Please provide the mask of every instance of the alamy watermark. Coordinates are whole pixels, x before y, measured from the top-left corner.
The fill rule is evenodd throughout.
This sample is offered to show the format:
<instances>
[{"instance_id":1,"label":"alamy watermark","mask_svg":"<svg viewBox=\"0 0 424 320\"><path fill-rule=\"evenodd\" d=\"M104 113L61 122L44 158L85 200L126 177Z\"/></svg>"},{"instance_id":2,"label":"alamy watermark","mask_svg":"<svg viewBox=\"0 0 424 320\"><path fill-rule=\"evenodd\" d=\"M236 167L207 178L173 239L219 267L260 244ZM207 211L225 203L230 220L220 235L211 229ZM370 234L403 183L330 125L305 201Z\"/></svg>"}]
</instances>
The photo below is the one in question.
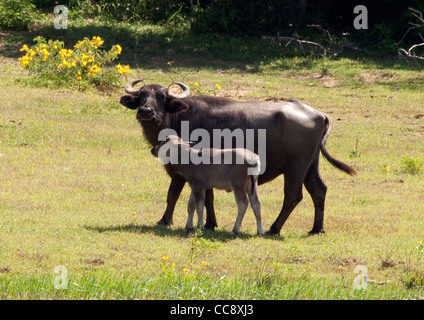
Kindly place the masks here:
<instances>
[{"instance_id":1,"label":"alamy watermark","mask_svg":"<svg viewBox=\"0 0 424 320\"><path fill-rule=\"evenodd\" d=\"M66 267L62 265L59 265L54 268L54 272L55 274L59 274L54 280L54 288L58 290L61 289L68 289L68 271Z\"/></svg>"},{"instance_id":2,"label":"alamy watermark","mask_svg":"<svg viewBox=\"0 0 424 320\"><path fill-rule=\"evenodd\" d=\"M354 272L359 274L356 276L353 282L353 289L358 290L365 290L367 289L368 275L368 271L365 265L358 265L354 268Z\"/></svg>"},{"instance_id":3,"label":"alamy watermark","mask_svg":"<svg viewBox=\"0 0 424 320\"><path fill-rule=\"evenodd\" d=\"M264 173L266 165L266 129L249 129L243 130L239 128L233 130L227 129L213 129L212 136L212 146L209 132L205 129L200 128L193 130L190 134L189 121L181 121L181 139L186 142L190 142L199 141L192 147L198 150L211 148L220 149L244 148L254 152L255 146L255 132L257 132L257 153L261 160L261 165L259 173L256 171L248 172L248 174L260 174ZM159 150L158 157L163 164L205 164L210 164L211 158L208 152L199 153L190 152L185 149L177 150L173 149L169 144L164 144ZM171 135L178 135L175 130L168 128L160 131L158 138L159 141L166 141L166 138ZM230 153L224 155L223 164L232 164L233 160ZM213 157L213 164L221 164L221 157ZM236 158L236 164L241 164L244 159ZM232 142L235 138L235 144Z\"/></svg>"},{"instance_id":4,"label":"alamy watermark","mask_svg":"<svg viewBox=\"0 0 424 320\"><path fill-rule=\"evenodd\" d=\"M368 10L366 6L364 5L356 5L353 11L354 14L358 14L355 18L353 22L354 28L358 30L361 29L368 29Z\"/></svg>"},{"instance_id":5,"label":"alamy watermark","mask_svg":"<svg viewBox=\"0 0 424 320\"><path fill-rule=\"evenodd\" d=\"M66 6L62 5L58 5L54 7L54 13L58 15L56 16L55 17L53 22L54 24L54 28L57 29L67 29L68 15L68 9Z\"/></svg>"}]
</instances>

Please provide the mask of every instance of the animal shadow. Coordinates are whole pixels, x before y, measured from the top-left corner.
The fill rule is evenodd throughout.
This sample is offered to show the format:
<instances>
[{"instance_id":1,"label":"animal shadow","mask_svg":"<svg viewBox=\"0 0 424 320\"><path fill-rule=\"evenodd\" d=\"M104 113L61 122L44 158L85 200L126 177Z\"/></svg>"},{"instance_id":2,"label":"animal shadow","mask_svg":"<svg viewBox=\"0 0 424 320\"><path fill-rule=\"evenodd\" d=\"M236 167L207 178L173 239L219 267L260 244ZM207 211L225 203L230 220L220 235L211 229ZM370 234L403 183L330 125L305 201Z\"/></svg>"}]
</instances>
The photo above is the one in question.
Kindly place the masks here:
<instances>
[{"instance_id":1,"label":"animal shadow","mask_svg":"<svg viewBox=\"0 0 424 320\"><path fill-rule=\"evenodd\" d=\"M86 230L96 231L100 233L107 232L127 232L139 234L152 234L163 237L190 238L194 236L198 236L206 239L215 241L226 242L237 239L248 239L258 237L255 235L241 232L235 237L231 235L230 231L222 230L204 230L202 231L196 230L194 234L188 235L183 227L171 227L160 225L145 225L130 223L132 224L109 226L85 226Z\"/></svg>"}]
</instances>

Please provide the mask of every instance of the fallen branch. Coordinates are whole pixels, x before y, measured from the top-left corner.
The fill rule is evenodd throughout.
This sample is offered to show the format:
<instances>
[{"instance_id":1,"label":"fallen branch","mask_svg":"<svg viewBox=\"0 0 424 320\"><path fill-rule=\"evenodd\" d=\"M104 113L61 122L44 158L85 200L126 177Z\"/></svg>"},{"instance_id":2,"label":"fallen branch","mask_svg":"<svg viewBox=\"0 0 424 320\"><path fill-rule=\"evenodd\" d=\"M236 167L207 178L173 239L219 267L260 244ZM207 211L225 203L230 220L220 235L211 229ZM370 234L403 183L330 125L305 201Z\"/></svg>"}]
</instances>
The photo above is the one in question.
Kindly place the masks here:
<instances>
[{"instance_id":1,"label":"fallen branch","mask_svg":"<svg viewBox=\"0 0 424 320\"><path fill-rule=\"evenodd\" d=\"M400 48L398 51L399 55L402 56L402 54L408 58L418 59L420 60L424 60L424 56L419 56L415 54L416 53L412 51L414 50L418 47L424 46L424 43L420 43L422 44L416 44L412 46L407 50Z\"/></svg>"},{"instance_id":2,"label":"fallen branch","mask_svg":"<svg viewBox=\"0 0 424 320\"><path fill-rule=\"evenodd\" d=\"M266 40L277 40L281 42L286 42L285 47L287 47L290 43L294 43L298 45L302 50L304 50L302 45L310 45L318 47L324 51L324 56L328 50L321 45L321 44L314 42L306 40L299 39L298 37L294 38L295 37L286 37L280 36L278 37L266 36L261 37Z\"/></svg>"}]
</instances>

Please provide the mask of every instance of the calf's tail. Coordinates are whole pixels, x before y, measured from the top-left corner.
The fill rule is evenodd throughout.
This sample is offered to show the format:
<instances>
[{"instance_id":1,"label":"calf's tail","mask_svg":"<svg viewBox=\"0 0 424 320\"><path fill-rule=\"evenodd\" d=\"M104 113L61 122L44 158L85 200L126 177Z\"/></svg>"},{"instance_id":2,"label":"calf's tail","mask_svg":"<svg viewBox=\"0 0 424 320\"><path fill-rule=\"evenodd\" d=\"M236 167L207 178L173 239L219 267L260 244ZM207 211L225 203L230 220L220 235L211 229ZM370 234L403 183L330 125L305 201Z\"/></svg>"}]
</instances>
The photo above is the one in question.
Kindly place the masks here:
<instances>
[{"instance_id":1,"label":"calf's tail","mask_svg":"<svg viewBox=\"0 0 424 320\"><path fill-rule=\"evenodd\" d=\"M260 171L260 161L259 157L258 157L255 164L253 164L251 168L254 168L253 174L250 174L251 188L251 195L257 193L257 183L258 175Z\"/></svg>"},{"instance_id":2,"label":"calf's tail","mask_svg":"<svg viewBox=\"0 0 424 320\"><path fill-rule=\"evenodd\" d=\"M340 170L345 172L350 175L356 175L356 171L353 168L346 164L332 157L328 152L325 147L325 144L328 137L331 131L332 127L332 123L331 119L327 116L326 115L326 120L327 128L325 132L321 141L320 148L321 151L324 157L334 166Z\"/></svg>"}]
</instances>

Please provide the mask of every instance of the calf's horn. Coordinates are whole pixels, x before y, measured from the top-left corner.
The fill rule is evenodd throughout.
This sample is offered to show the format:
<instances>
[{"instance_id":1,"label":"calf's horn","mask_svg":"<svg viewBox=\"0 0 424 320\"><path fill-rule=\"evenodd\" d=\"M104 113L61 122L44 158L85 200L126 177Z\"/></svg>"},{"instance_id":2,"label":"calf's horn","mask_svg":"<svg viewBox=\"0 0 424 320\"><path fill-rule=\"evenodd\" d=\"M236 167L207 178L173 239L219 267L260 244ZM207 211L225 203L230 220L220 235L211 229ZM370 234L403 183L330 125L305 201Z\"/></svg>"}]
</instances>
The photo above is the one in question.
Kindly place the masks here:
<instances>
[{"instance_id":1,"label":"calf's horn","mask_svg":"<svg viewBox=\"0 0 424 320\"><path fill-rule=\"evenodd\" d=\"M168 87L168 90L170 86L174 84L178 85L183 91L181 94L175 94L168 91L168 95L173 98L181 99L186 98L190 96L190 90L188 86L184 84L179 82L176 82L172 84Z\"/></svg>"},{"instance_id":2,"label":"calf's horn","mask_svg":"<svg viewBox=\"0 0 424 320\"><path fill-rule=\"evenodd\" d=\"M139 90L138 89L134 89L134 87L137 83L142 82L143 82L143 79L137 79L139 80L134 80L128 83L125 87L125 92L131 95L136 96L139 94Z\"/></svg>"}]
</instances>

